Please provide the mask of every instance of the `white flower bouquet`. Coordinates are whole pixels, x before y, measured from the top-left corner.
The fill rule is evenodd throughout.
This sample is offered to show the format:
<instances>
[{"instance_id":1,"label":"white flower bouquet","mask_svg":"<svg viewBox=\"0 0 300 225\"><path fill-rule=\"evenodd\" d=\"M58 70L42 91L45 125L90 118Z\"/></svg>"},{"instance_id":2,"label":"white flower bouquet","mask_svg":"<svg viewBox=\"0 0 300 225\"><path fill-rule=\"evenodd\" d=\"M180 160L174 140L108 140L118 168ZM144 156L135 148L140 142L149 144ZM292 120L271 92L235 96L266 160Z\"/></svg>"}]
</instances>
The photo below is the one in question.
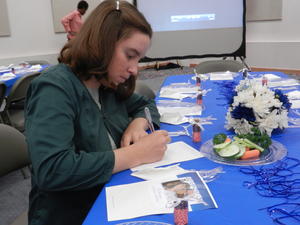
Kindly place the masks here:
<instances>
[{"instance_id":1,"label":"white flower bouquet","mask_svg":"<svg viewBox=\"0 0 300 225\"><path fill-rule=\"evenodd\" d=\"M234 94L232 103L229 108L226 116L227 124L224 126L228 129L232 129L238 134L244 134L251 133L251 129L254 127L258 128L261 132L266 133L271 136L273 130L278 128L283 129L288 126L288 111L291 105L288 100L287 96L282 94L280 90L273 91L266 86L254 80L250 80L246 79L241 81L238 86L236 86Z\"/></svg>"}]
</instances>

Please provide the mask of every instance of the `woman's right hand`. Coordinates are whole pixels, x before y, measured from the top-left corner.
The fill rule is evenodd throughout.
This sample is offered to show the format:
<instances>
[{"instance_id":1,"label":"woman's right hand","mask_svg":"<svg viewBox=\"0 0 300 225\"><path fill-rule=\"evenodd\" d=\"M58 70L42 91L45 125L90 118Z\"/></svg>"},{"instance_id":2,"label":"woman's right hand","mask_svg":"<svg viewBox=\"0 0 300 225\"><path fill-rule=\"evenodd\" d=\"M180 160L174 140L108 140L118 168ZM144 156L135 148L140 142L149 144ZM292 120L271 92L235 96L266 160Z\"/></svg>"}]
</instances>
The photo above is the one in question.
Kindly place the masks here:
<instances>
[{"instance_id":1,"label":"woman's right hand","mask_svg":"<svg viewBox=\"0 0 300 225\"><path fill-rule=\"evenodd\" d=\"M164 155L164 154L167 149L167 145L171 140L169 136L168 137L168 132L164 130L158 130L142 138L137 142L135 143L136 153L139 158L140 163L142 164L155 162L161 160Z\"/></svg>"},{"instance_id":2,"label":"woman's right hand","mask_svg":"<svg viewBox=\"0 0 300 225\"><path fill-rule=\"evenodd\" d=\"M160 160L163 158L164 154L167 149L167 145L171 140L169 136L167 131L163 130L159 130L150 134L139 139L138 141L131 145L114 150L115 160L115 164L113 169L113 173L115 173L127 169L135 167L142 164L155 162Z\"/></svg>"}]
</instances>

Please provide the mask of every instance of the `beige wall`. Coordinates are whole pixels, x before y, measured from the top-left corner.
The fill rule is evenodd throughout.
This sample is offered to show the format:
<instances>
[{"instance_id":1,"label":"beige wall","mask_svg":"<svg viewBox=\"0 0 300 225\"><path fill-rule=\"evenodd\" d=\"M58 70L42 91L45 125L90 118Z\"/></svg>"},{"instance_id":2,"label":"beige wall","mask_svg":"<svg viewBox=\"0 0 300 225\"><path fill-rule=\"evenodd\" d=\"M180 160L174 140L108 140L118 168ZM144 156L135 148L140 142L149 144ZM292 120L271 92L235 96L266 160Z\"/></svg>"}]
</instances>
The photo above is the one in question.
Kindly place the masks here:
<instances>
[{"instance_id":1,"label":"beige wall","mask_svg":"<svg viewBox=\"0 0 300 225\"><path fill-rule=\"evenodd\" d=\"M56 58L59 51L67 39L65 33L55 33L51 1L41 0L28 0L24 1L16 0L7 0L8 17L10 25L10 36L0 37L0 65L19 62L26 59L47 59L52 63L56 63ZM300 31L299 27L300 21L300 14L298 13L300 6L300 0L286 0L282 2L282 20L250 22L247 23L247 47L246 52L247 56L246 60L250 66L257 67L300 69ZM195 62L200 61L195 59L190 61Z\"/></svg>"}]
</instances>

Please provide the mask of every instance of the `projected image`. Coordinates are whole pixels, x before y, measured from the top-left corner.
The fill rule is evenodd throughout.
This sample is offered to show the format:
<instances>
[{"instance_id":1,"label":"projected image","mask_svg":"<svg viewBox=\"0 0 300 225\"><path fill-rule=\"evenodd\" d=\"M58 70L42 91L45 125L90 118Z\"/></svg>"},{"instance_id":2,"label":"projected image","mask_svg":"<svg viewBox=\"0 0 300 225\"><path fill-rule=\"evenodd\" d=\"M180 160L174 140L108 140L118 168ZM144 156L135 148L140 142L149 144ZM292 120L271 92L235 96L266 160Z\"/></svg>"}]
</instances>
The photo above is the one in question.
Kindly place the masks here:
<instances>
[{"instance_id":1,"label":"projected image","mask_svg":"<svg viewBox=\"0 0 300 225\"><path fill-rule=\"evenodd\" d=\"M192 15L179 15L171 16L171 22L191 22L204 21L215 20L215 14L196 14Z\"/></svg>"},{"instance_id":2,"label":"projected image","mask_svg":"<svg viewBox=\"0 0 300 225\"><path fill-rule=\"evenodd\" d=\"M214 0L164 0L165 1L157 0L151 0L151 4L145 0L141 0L137 2L139 10L143 12L144 15L150 23L155 32L164 31L185 30L208 29L220 28L235 27L241 27L242 23L241 19L242 15L242 11L238 10L242 4L241 5L242 0L228 0L224 1ZM240 1L240 5L236 3Z\"/></svg>"},{"instance_id":3,"label":"projected image","mask_svg":"<svg viewBox=\"0 0 300 225\"><path fill-rule=\"evenodd\" d=\"M154 30L159 31L164 31L168 30L168 28L172 30L186 30L201 29L202 25L200 25L202 24L197 22L214 21L215 19L215 14L190 14L188 15L178 15L170 16L170 23L175 23L166 27L166 24L156 24L154 28Z\"/></svg>"},{"instance_id":4,"label":"projected image","mask_svg":"<svg viewBox=\"0 0 300 225\"><path fill-rule=\"evenodd\" d=\"M224 1L216 0L153 0L136 0L137 8L143 13L145 17L151 25L154 32L151 47L146 56L158 60L190 56L209 55L228 55L234 53L238 50L240 55L245 55L245 51L242 49L244 45L244 5L245 0L228 0Z\"/></svg>"}]
</instances>

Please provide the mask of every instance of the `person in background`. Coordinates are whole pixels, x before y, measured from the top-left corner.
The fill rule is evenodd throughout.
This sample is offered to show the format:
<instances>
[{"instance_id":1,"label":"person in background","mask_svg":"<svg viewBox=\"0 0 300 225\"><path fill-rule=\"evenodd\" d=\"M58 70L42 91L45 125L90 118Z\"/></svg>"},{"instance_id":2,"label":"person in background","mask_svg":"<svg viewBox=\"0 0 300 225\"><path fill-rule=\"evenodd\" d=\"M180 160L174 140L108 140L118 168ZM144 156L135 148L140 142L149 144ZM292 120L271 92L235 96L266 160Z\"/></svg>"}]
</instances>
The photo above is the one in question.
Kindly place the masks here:
<instances>
[{"instance_id":1,"label":"person in background","mask_svg":"<svg viewBox=\"0 0 300 225\"><path fill-rule=\"evenodd\" d=\"M149 163L161 160L167 148L170 138L166 130L158 130L147 134L148 125L144 112L145 107L149 108L155 127L159 128L159 115L154 101L143 96L134 93L135 83L138 71L138 62L145 54L150 45L152 34L151 27L142 14L131 4L125 1L106 0L99 4L86 20L76 38L70 40L61 50L58 63L45 71L31 83L27 95L25 131L29 154L32 164L32 187L29 197L29 211L28 215L29 225L77 225L81 224L103 187L110 179L113 174L145 163Z\"/></svg>"},{"instance_id":2,"label":"person in background","mask_svg":"<svg viewBox=\"0 0 300 225\"><path fill-rule=\"evenodd\" d=\"M82 17L86 12L88 8L88 3L85 1L80 1L77 6L77 10L75 10L71 12L62 18L61 22L64 27L65 31L67 32L67 36L68 40L69 40L75 37L78 32L79 32L82 25L83 24Z\"/></svg>"}]
</instances>

